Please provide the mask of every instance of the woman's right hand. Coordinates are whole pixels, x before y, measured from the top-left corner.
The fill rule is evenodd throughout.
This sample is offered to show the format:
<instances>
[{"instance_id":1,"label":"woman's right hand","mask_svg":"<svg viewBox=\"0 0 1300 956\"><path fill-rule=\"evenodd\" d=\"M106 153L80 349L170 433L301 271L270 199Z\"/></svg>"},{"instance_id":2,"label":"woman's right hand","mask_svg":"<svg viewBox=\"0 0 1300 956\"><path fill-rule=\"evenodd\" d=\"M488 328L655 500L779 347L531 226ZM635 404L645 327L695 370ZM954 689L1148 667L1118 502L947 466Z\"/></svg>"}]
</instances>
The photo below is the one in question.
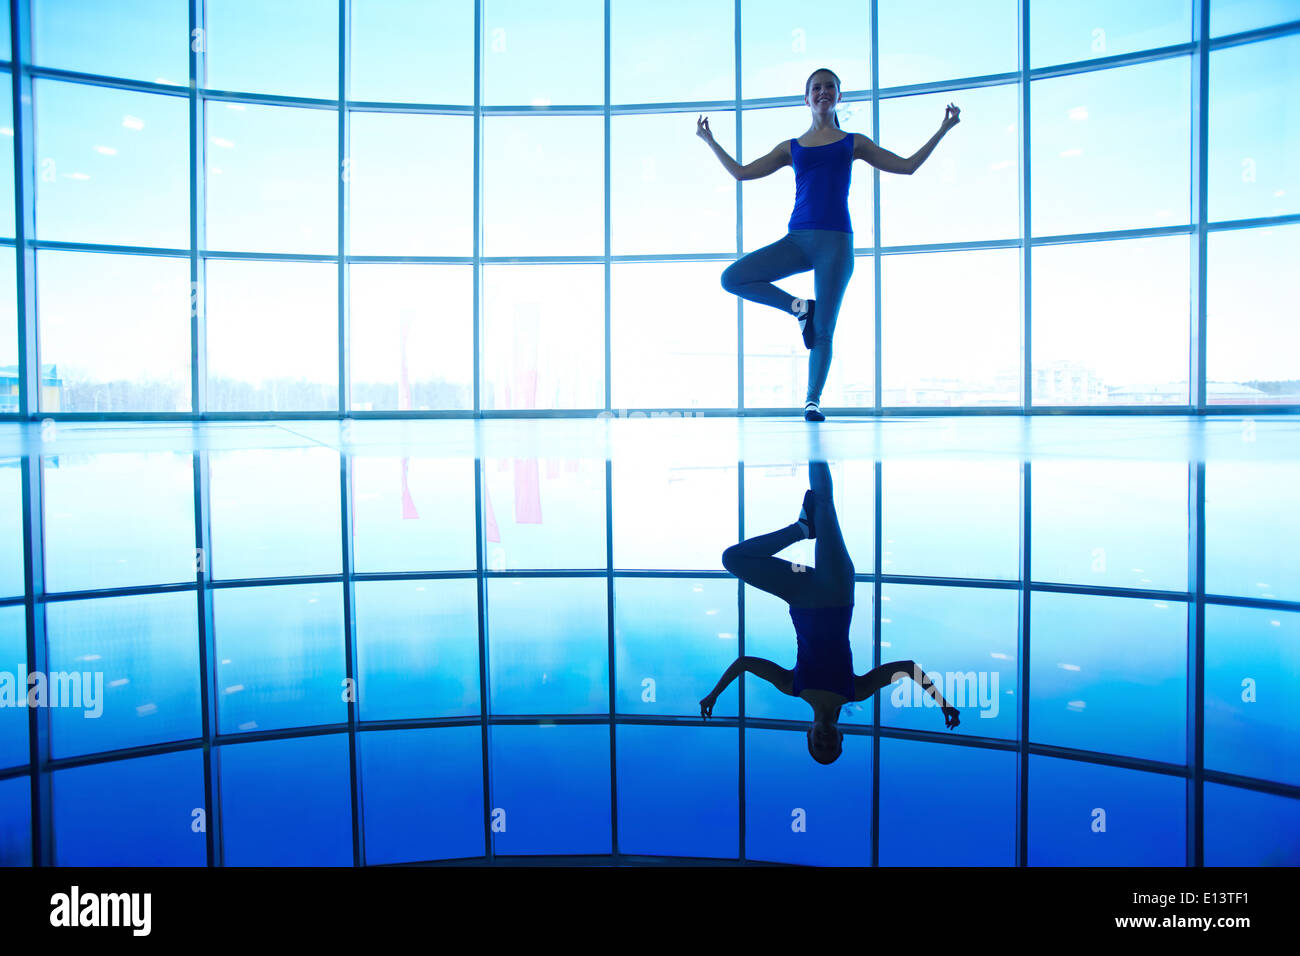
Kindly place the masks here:
<instances>
[{"instance_id":1,"label":"woman's right hand","mask_svg":"<svg viewBox=\"0 0 1300 956\"><path fill-rule=\"evenodd\" d=\"M709 143L714 143L713 136L708 125L708 118L702 115L697 121L697 128L696 135Z\"/></svg>"},{"instance_id":2,"label":"woman's right hand","mask_svg":"<svg viewBox=\"0 0 1300 956\"><path fill-rule=\"evenodd\" d=\"M713 708L716 702L716 698L711 694L700 700L701 714L702 718L707 719L711 717Z\"/></svg>"}]
</instances>

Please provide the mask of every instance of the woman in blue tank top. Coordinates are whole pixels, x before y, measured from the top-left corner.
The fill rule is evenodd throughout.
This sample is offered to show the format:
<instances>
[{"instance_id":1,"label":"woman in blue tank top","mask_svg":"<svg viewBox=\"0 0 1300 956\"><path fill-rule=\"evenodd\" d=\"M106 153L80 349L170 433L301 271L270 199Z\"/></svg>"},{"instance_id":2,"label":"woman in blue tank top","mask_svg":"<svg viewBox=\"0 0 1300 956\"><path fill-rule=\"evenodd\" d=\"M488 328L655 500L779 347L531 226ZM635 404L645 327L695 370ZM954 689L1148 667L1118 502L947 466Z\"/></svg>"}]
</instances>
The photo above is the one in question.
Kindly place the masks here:
<instances>
[{"instance_id":1,"label":"woman in blue tank top","mask_svg":"<svg viewBox=\"0 0 1300 956\"><path fill-rule=\"evenodd\" d=\"M765 156L742 167L714 141L706 116L697 119L697 134L706 141L726 168L739 181L765 177L788 165L795 169L796 197L786 237L739 258L724 270L720 281L728 292L794 316L810 354L804 419L810 421L824 421L819 405L832 357L832 338L843 296L854 267L853 234L847 201L853 159L862 159L878 169L910 175L922 164L945 133L958 122L959 109L949 103L939 132L914 155L906 159L882 148L861 133L846 133L840 128L835 108L841 97L839 77L824 67L807 77L804 98L812 113L812 125L802 136L779 143ZM814 270L814 298L795 298L773 284L775 280Z\"/></svg>"},{"instance_id":2,"label":"woman in blue tank top","mask_svg":"<svg viewBox=\"0 0 1300 956\"><path fill-rule=\"evenodd\" d=\"M809 753L821 764L831 763L841 754L843 734L837 725L841 707L848 702L866 700L882 688L905 677L915 680L941 707L947 728L957 727L960 715L913 660L901 660L883 664L858 677L854 675L848 631L854 602L854 567L846 550L833 503L830 472L826 461L809 461L810 485L798 521L782 529L748 539L726 549L721 557L724 567L745 582L787 601L797 640L796 666L789 670L763 658L741 657L731 664L711 692L700 701L702 717L709 718L717 699L730 683L746 670L767 681L784 694L800 697L812 707L814 720L807 733ZM815 538L815 566L810 568L774 557L776 553L803 538Z\"/></svg>"}]
</instances>

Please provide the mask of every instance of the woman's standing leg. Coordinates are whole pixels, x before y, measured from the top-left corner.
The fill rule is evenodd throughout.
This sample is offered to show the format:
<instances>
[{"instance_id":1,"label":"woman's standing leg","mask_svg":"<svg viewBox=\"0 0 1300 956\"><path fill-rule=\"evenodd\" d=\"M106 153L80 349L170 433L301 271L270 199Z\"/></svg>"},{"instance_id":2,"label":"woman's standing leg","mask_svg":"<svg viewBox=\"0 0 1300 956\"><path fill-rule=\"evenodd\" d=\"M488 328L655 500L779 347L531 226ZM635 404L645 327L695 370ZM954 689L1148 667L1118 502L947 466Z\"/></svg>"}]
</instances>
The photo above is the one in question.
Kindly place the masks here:
<instances>
[{"instance_id":1,"label":"woman's standing leg","mask_svg":"<svg viewBox=\"0 0 1300 956\"><path fill-rule=\"evenodd\" d=\"M813 269L813 264L800 244L789 233L783 238L743 256L728 266L722 273L721 284L725 290L744 299L773 307L794 317L792 307L795 297L773 285L773 281Z\"/></svg>"},{"instance_id":2,"label":"woman's standing leg","mask_svg":"<svg viewBox=\"0 0 1300 956\"><path fill-rule=\"evenodd\" d=\"M815 275L815 307L813 319L814 344L809 359L807 402L820 404L821 394L827 378L832 356L832 341L839 310L850 278L854 270L853 233L830 230L805 230L806 251L814 263Z\"/></svg>"},{"instance_id":3,"label":"woman's standing leg","mask_svg":"<svg viewBox=\"0 0 1300 956\"><path fill-rule=\"evenodd\" d=\"M845 546L833 501L830 471L826 461L809 461L810 486L813 493L813 521L816 535L814 557L815 564L811 576L814 586L810 598L814 602L808 606L840 607L854 602L855 580L855 569Z\"/></svg>"}]
</instances>

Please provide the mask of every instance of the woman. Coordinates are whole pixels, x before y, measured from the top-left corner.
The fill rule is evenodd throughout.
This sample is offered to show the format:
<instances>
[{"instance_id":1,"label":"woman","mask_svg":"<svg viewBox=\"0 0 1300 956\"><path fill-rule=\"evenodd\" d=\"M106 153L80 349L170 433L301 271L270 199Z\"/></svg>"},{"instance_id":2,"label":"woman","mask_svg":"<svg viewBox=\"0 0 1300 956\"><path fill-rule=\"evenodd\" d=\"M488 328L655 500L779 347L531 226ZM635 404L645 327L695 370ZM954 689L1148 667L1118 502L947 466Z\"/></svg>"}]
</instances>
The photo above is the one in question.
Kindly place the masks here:
<instances>
[{"instance_id":1,"label":"woman","mask_svg":"<svg viewBox=\"0 0 1300 956\"><path fill-rule=\"evenodd\" d=\"M795 668L790 671L764 658L742 657L731 664L712 691L700 701L702 718L709 718L718 697L744 670L766 680L784 694L800 697L811 706L815 720L807 732L809 753L820 763L829 764L841 754L843 732L836 726L841 707L850 701L862 701L904 676L918 682L941 707L947 728L959 726L959 709L951 707L914 660L903 660L884 664L860 676L854 676L848 632L854 604L854 567L845 548L833 503L829 468L825 461L809 462L810 487L798 520L785 528L740 542L726 549L721 557L724 567L746 583L777 596L789 604L798 646ZM802 538L815 538L815 566L810 569L773 556Z\"/></svg>"},{"instance_id":2,"label":"woman","mask_svg":"<svg viewBox=\"0 0 1300 956\"><path fill-rule=\"evenodd\" d=\"M771 306L796 317L806 347L811 349L804 419L816 422L825 420L818 406L831 361L831 341L844 292L854 267L853 235L847 202L852 161L858 158L883 171L911 174L922 164L948 130L959 122L960 109L949 103L940 130L917 153L906 159L882 148L861 133L846 133L840 128L835 108L841 98L839 77L824 67L807 77L804 100L812 112L811 126L802 136L778 144L769 154L742 167L714 141L706 116L697 120L697 134L708 143L727 170L739 181L763 178L788 165L795 167L796 197L786 237L739 258L723 271L721 282L726 290L745 299ZM814 269L814 299L796 298L776 287L772 281Z\"/></svg>"}]
</instances>

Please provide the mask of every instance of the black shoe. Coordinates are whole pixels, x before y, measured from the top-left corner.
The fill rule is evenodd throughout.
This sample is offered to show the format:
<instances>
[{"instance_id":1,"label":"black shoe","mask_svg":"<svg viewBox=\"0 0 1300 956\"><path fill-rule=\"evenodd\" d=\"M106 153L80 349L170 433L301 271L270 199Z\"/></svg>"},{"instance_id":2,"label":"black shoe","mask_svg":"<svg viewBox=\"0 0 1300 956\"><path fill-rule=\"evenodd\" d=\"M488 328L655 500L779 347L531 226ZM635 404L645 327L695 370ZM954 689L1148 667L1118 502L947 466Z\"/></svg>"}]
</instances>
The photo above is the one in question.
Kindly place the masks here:
<instances>
[{"instance_id":1,"label":"black shoe","mask_svg":"<svg viewBox=\"0 0 1300 956\"><path fill-rule=\"evenodd\" d=\"M806 314L802 332L803 341L807 349L811 350L814 345L814 323L815 299L807 299L808 310Z\"/></svg>"},{"instance_id":2,"label":"black shoe","mask_svg":"<svg viewBox=\"0 0 1300 956\"><path fill-rule=\"evenodd\" d=\"M815 521L814 516L814 492L810 489L805 494L798 522L806 526L808 539L812 539L816 537Z\"/></svg>"},{"instance_id":3,"label":"black shoe","mask_svg":"<svg viewBox=\"0 0 1300 956\"><path fill-rule=\"evenodd\" d=\"M819 407L816 403L808 402L805 407L804 414L805 420L811 422L821 422L825 420L825 416L820 412Z\"/></svg>"}]
</instances>

